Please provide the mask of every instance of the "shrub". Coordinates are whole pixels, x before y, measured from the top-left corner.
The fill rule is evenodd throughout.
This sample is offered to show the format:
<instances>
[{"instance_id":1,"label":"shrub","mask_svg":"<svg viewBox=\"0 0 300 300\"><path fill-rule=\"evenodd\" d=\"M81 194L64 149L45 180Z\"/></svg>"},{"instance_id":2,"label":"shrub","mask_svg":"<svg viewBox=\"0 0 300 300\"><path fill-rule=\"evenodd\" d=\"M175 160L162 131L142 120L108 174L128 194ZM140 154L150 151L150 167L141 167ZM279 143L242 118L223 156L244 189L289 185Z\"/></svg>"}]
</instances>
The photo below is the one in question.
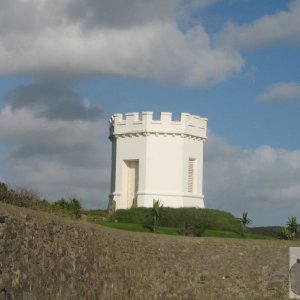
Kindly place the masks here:
<instances>
[{"instance_id":1,"label":"shrub","mask_svg":"<svg viewBox=\"0 0 300 300\"><path fill-rule=\"evenodd\" d=\"M188 224L192 227L204 227L205 229L209 229L222 230L227 231L240 232L241 226L233 215L227 212L212 209L192 208L171 208L163 208L161 212L160 224L163 226L183 228Z\"/></svg>"},{"instance_id":2,"label":"shrub","mask_svg":"<svg viewBox=\"0 0 300 300\"><path fill-rule=\"evenodd\" d=\"M160 213L163 206L160 202L160 200L155 200L154 198L153 203L153 207L151 211L152 219L152 230L154 233L157 225L158 225L160 217Z\"/></svg>"},{"instance_id":3,"label":"shrub","mask_svg":"<svg viewBox=\"0 0 300 300\"><path fill-rule=\"evenodd\" d=\"M62 210L68 210L69 208L69 203L63 198L60 199L56 201L52 204L55 209Z\"/></svg>"},{"instance_id":4,"label":"shrub","mask_svg":"<svg viewBox=\"0 0 300 300\"><path fill-rule=\"evenodd\" d=\"M293 238L292 234L291 233L288 228L281 228L279 232L278 233L278 237L279 239L288 240L292 240Z\"/></svg>"},{"instance_id":5,"label":"shrub","mask_svg":"<svg viewBox=\"0 0 300 300\"><path fill-rule=\"evenodd\" d=\"M299 225L297 222L297 220L296 216L291 216L293 217L288 218L287 227L290 233L291 233L292 239L294 239L295 238L298 231Z\"/></svg>"},{"instance_id":6,"label":"shrub","mask_svg":"<svg viewBox=\"0 0 300 300\"><path fill-rule=\"evenodd\" d=\"M139 208L124 209L116 210L110 217L110 221L116 221L124 223L148 224L151 224L152 218L151 212L152 208L147 208L141 207Z\"/></svg>"},{"instance_id":7,"label":"shrub","mask_svg":"<svg viewBox=\"0 0 300 300\"><path fill-rule=\"evenodd\" d=\"M0 201L6 203L11 204L15 204L15 202L14 191L9 189L9 188L6 184L1 182L0 185Z\"/></svg>"},{"instance_id":8,"label":"shrub","mask_svg":"<svg viewBox=\"0 0 300 300\"><path fill-rule=\"evenodd\" d=\"M72 198L68 201L63 198L60 199L56 201L52 204L53 210L57 213L63 216L69 216L76 219L80 218L81 214L81 209L82 209L80 201L75 197L73 198Z\"/></svg>"},{"instance_id":9,"label":"shrub","mask_svg":"<svg viewBox=\"0 0 300 300\"><path fill-rule=\"evenodd\" d=\"M73 215L76 219L80 218L81 214L81 209L82 209L81 205L80 200L77 199L77 198L73 198L69 200L69 208L72 216Z\"/></svg>"},{"instance_id":10,"label":"shrub","mask_svg":"<svg viewBox=\"0 0 300 300\"><path fill-rule=\"evenodd\" d=\"M8 187L7 184L0 182L0 193L6 193L8 191Z\"/></svg>"},{"instance_id":11,"label":"shrub","mask_svg":"<svg viewBox=\"0 0 300 300\"><path fill-rule=\"evenodd\" d=\"M47 211L51 210L51 204L46 200L42 198L35 192L27 188L13 188L15 189L10 188L4 183L0 183L0 201L18 206L23 207L34 209Z\"/></svg>"},{"instance_id":12,"label":"shrub","mask_svg":"<svg viewBox=\"0 0 300 300\"><path fill-rule=\"evenodd\" d=\"M194 224L191 224L186 222L184 225L184 227L178 230L178 233L182 235L189 236L196 236L200 237L203 236L204 233L207 228L203 222L199 222Z\"/></svg>"},{"instance_id":13,"label":"shrub","mask_svg":"<svg viewBox=\"0 0 300 300\"><path fill-rule=\"evenodd\" d=\"M35 192L27 188L10 188L4 183L0 183L0 202L3 202L21 207L24 207L32 209L39 210L56 213L61 216L66 216L78 219L81 215L81 209L82 209L80 201L75 196L68 201L63 198L60 199L51 204L46 199L42 198Z\"/></svg>"}]
</instances>

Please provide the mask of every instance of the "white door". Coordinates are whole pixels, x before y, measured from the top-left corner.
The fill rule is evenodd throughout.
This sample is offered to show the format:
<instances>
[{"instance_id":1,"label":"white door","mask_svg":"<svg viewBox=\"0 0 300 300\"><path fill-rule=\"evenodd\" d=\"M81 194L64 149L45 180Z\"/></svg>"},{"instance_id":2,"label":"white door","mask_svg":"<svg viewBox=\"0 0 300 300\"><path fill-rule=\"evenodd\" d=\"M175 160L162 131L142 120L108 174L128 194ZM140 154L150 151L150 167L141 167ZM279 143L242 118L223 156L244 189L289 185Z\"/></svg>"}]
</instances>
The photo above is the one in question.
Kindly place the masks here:
<instances>
[{"instance_id":1,"label":"white door","mask_svg":"<svg viewBox=\"0 0 300 300\"><path fill-rule=\"evenodd\" d=\"M129 161L125 161L127 169L127 208L130 208L134 206L136 207L137 205L137 198L138 184L139 168L139 164L138 160L127 160Z\"/></svg>"}]
</instances>

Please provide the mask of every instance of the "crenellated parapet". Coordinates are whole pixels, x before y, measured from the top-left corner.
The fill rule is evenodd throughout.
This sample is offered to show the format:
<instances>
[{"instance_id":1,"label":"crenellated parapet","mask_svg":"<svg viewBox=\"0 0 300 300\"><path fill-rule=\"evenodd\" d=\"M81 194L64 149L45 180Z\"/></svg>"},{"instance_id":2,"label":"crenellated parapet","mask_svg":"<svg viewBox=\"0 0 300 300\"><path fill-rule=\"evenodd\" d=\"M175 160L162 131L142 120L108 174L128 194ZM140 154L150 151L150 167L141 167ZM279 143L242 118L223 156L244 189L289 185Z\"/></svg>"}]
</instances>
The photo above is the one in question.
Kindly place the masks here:
<instances>
[{"instance_id":1,"label":"crenellated parapet","mask_svg":"<svg viewBox=\"0 0 300 300\"><path fill-rule=\"evenodd\" d=\"M171 112L161 112L158 120L153 119L153 112L143 112L140 114L136 112L131 113L121 114L114 114L110 119L110 139L113 139L117 137L123 137L133 135L148 135L152 134L159 135L180 135L186 137L191 137L199 139L206 139L207 123L207 118L204 118L186 113L180 113L180 117L178 121L173 121Z\"/></svg>"}]
</instances>

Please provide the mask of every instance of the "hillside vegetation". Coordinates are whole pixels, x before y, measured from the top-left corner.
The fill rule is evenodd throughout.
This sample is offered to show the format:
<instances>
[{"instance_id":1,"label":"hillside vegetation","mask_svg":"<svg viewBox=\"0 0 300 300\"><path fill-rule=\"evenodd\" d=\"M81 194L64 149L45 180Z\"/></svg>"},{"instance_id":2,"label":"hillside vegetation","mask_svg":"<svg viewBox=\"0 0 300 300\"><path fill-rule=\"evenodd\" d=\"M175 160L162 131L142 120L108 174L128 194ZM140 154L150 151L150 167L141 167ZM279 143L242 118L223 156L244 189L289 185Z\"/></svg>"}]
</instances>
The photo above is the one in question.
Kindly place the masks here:
<instances>
[{"instance_id":1,"label":"hillside vegetation","mask_svg":"<svg viewBox=\"0 0 300 300\"><path fill-rule=\"evenodd\" d=\"M153 228L153 208L139 207L141 208L123 209L108 213L104 210L85 211L84 213L87 217L87 221L93 223L117 229L139 232L153 232L160 234L211 237L245 238L258 239L273 239L273 236L253 233L248 229L242 226L241 222L230 213L223 211L211 209L189 208L178 208L160 207L159 220L154 232Z\"/></svg>"},{"instance_id":2,"label":"hillside vegetation","mask_svg":"<svg viewBox=\"0 0 300 300\"><path fill-rule=\"evenodd\" d=\"M241 225L233 215L227 212L212 209L190 208L178 208L162 207L160 212L159 225L166 227L173 227L184 230L195 226L202 230L209 229L236 232L241 232ZM123 209L115 211L110 217L110 221L115 221L123 223L132 223L150 225L152 221L152 217L151 214L152 208L133 208L128 210Z\"/></svg>"},{"instance_id":3,"label":"hillside vegetation","mask_svg":"<svg viewBox=\"0 0 300 300\"><path fill-rule=\"evenodd\" d=\"M68 217L78 219L81 217L81 210L82 210L80 201L75 196L67 200L63 198L51 203L37 193L29 189L25 188L10 188L7 184L0 182L0 202L22 207L53 213L60 216L64 217Z\"/></svg>"}]
</instances>

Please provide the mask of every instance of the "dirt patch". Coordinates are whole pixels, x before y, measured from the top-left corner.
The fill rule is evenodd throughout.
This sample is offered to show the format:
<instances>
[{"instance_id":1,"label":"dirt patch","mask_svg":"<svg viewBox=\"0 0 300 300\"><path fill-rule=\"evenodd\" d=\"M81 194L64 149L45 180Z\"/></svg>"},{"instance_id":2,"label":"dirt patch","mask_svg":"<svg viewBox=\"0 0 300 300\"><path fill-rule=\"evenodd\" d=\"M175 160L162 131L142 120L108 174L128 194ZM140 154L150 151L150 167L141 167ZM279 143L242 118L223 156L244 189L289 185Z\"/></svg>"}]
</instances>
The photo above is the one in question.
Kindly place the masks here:
<instances>
[{"instance_id":1,"label":"dirt patch","mask_svg":"<svg viewBox=\"0 0 300 300\"><path fill-rule=\"evenodd\" d=\"M252 240L212 238L202 238L167 236L144 233L136 233L121 231L90 224L62 219L49 214L8 205L0 204L0 216L8 216L0 225L0 299L174 299L288 299L288 256L289 246L300 246L300 241Z\"/></svg>"}]
</instances>

